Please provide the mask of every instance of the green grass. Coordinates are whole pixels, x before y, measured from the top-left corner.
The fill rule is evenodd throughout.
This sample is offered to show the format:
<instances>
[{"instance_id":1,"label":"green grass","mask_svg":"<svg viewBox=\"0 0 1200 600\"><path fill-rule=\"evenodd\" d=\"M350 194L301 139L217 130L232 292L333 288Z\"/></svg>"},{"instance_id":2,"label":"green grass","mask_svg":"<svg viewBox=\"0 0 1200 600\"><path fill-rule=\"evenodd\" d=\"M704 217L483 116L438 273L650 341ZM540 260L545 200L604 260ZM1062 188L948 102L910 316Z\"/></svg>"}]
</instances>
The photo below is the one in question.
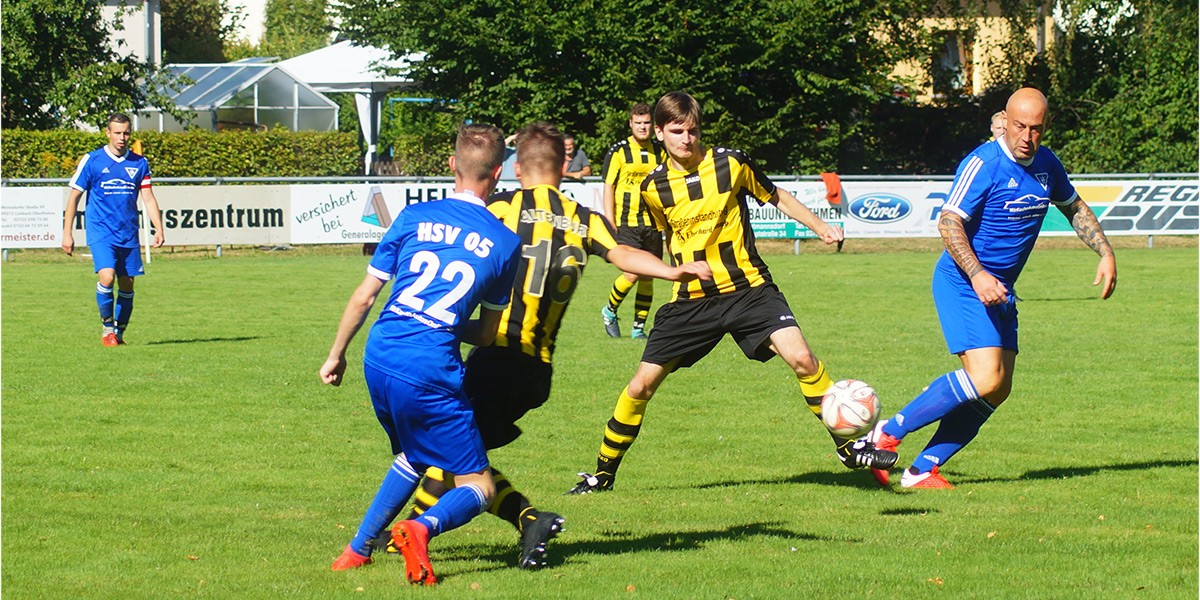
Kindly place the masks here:
<instances>
[{"instance_id":1,"label":"green grass","mask_svg":"<svg viewBox=\"0 0 1200 600\"><path fill-rule=\"evenodd\" d=\"M349 539L391 458L361 382L361 333L346 386L326 388L316 378L348 294L363 276L364 258L348 251L159 256L140 285L128 347L100 347L89 265L79 258L20 252L2 271L3 592L10 598L351 597L689 598L876 597L927 598L1197 598L1197 251L1191 243L1119 249L1120 284L1114 299L1101 302L1091 286L1096 257L1076 243L1036 251L1021 281L1021 346L1014 393L973 443L942 471L958 488L949 492L888 491L834 461L827 435L803 405L794 380L780 361L750 363L727 340L699 365L673 375L655 397L613 493L563 498L577 471L592 469L604 423L640 356L640 343L604 338L597 313L616 270L596 262L585 275L560 338L553 398L521 423L527 435L491 457L539 505L567 516L567 532L552 545L552 568L533 573L515 570L516 536L509 526L487 514L433 542L431 556L443 584L432 591L405 587L401 560L384 556L365 569L333 574L327 567ZM889 414L958 362L945 352L927 289L935 254L922 246L888 253L772 255L767 259L813 347L837 378L858 377L875 385ZM933 431L912 434L900 450L908 461Z\"/></svg>"}]
</instances>

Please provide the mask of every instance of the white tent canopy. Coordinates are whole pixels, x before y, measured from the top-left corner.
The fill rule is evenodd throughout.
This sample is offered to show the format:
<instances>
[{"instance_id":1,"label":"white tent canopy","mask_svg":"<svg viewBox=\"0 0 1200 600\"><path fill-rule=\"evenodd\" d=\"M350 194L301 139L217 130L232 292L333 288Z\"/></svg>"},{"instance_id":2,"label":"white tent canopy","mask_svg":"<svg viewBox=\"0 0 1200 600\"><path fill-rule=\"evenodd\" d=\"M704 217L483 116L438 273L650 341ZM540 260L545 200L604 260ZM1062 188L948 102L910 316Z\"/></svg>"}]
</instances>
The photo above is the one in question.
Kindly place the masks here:
<instances>
[{"instance_id":1,"label":"white tent canopy","mask_svg":"<svg viewBox=\"0 0 1200 600\"><path fill-rule=\"evenodd\" d=\"M343 41L333 45L277 63L300 81L321 92L346 92L355 93L360 125L368 146L364 173L368 174L377 149L383 98L389 90L416 85L411 79L402 75L389 75L386 70L397 70L403 74L412 63L421 60L424 54L412 54L396 60L388 50L373 47L352 45L350 41Z\"/></svg>"}]
</instances>

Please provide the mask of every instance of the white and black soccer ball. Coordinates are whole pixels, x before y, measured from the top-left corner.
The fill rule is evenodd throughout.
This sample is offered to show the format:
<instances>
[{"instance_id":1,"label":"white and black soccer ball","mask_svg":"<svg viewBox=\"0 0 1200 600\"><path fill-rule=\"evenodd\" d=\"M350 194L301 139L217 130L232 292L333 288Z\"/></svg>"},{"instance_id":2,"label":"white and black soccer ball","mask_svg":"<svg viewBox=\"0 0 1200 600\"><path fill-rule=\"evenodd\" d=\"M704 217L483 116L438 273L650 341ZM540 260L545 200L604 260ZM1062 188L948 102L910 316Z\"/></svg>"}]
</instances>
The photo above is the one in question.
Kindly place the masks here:
<instances>
[{"instance_id":1,"label":"white and black soccer ball","mask_svg":"<svg viewBox=\"0 0 1200 600\"><path fill-rule=\"evenodd\" d=\"M823 422L831 432L844 438L854 439L867 434L875 425L881 413L881 404L873 388L869 385L859 380L848 379L837 381L823 396L821 404Z\"/></svg>"}]
</instances>

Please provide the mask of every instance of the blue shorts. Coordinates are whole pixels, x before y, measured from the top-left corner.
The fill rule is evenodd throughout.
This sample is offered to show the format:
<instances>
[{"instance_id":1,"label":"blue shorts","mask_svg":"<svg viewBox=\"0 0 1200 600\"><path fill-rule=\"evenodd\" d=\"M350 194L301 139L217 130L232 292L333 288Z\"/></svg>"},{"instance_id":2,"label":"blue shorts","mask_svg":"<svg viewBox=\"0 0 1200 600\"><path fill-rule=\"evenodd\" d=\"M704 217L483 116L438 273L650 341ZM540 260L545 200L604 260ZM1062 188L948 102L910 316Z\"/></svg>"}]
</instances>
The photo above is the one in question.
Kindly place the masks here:
<instances>
[{"instance_id":1,"label":"blue shorts","mask_svg":"<svg viewBox=\"0 0 1200 600\"><path fill-rule=\"evenodd\" d=\"M422 471L432 465L452 474L476 473L487 469L489 465L481 436L476 426L472 409L463 392L449 394L444 391L413 384L368 365L364 365L364 374L377 417L390 438L393 454L404 452L409 462Z\"/></svg>"},{"instance_id":2,"label":"blue shorts","mask_svg":"<svg viewBox=\"0 0 1200 600\"><path fill-rule=\"evenodd\" d=\"M135 277L144 275L144 268L140 254L140 248L136 247L131 248L114 246L105 243L88 246L92 254L95 272L105 269L114 269L118 277Z\"/></svg>"},{"instance_id":3,"label":"blue shorts","mask_svg":"<svg viewBox=\"0 0 1200 600\"><path fill-rule=\"evenodd\" d=\"M1015 296L1010 288L1006 303L994 306L984 306L970 284L959 273L947 274L941 269L935 269L932 284L933 297L943 333L950 353L958 354L968 350L989 347L997 347L1018 352L1018 313Z\"/></svg>"}]
</instances>

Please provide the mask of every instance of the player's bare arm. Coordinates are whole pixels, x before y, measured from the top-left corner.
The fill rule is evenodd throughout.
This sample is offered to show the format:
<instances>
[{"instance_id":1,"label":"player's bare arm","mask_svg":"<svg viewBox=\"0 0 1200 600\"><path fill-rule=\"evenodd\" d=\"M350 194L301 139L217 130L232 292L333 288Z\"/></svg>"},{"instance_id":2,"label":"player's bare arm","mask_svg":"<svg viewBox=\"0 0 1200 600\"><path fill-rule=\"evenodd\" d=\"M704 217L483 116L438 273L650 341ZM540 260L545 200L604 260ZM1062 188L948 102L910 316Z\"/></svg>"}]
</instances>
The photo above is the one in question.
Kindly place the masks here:
<instances>
[{"instance_id":1,"label":"player's bare arm","mask_svg":"<svg viewBox=\"0 0 1200 600\"><path fill-rule=\"evenodd\" d=\"M988 306L1005 302L1007 298L1007 287L984 269L972 248L961 216L948 210L942 210L939 219L938 229L948 253L951 257L967 275L981 302Z\"/></svg>"},{"instance_id":2,"label":"player's bare arm","mask_svg":"<svg viewBox=\"0 0 1200 600\"><path fill-rule=\"evenodd\" d=\"M603 186L603 205L604 209L603 216L608 220L611 225L616 226L615 199L615 186L606 182Z\"/></svg>"},{"instance_id":3,"label":"player's bare arm","mask_svg":"<svg viewBox=\"0 0 1200 600\"><path fill-rule=\"evenodd\" d=\"M78 203L83 194L80 191L72 188L69 193L67 202L64 213L64 228L61 247L66 254L73 255L74 246L73 231L73 226L78 208Z\"/></svg>"},{"instance_id":4,"label":"player's bare arm","mask_svg":"<svg viewBox=\"0 0 1200 600\"><path fill-rule=\"evenodd\" d=\"M490 346L495 340L503 313L503 309L498 310L481 307L479 317L464 323L459 332L460 339L464 342L477 346Z\"/></svg>"},{"instance_id":5,"label":"player's bare arm","mask_svg":"<svg viewBox=\"0 0 1200 600\"><path fill-rule=\"evenodd\" d=\"M827 244L835 243L844 240L844 233L841 227L827 223L820 218L788 191L777 187L771 201L781 212L800 223L815 233Z\"/></svg>"},{"instance_id":6,"label":"player's bare arm","mask_svg":"<svg viewBox=\"0 0 1200 600\"><path fill-rule=\"evenodd\" d=\"M344 352L364 322L385 282L372 275L368 275L353 293L342 315L334 341L326 360L319 370L319 375L324 383L336 386L340 385L347 365Z\"/></svg>"},{"instance_id":7,"label":"player's bare arm","mask_svg":"<svg viewBox=\"0 0 1200 600\"><path fill-rule=\"evenodd\" d=\"M161 247L165 242L165 237L161 211L155 195L152 189L148 187L141 191L140 195L154 230L154 238L153 247Z\"/></svg>"},{"instance_id":8,"label":"player's bare arm","mask_svg":"<svg viewBox=\"0 0 1200 600\"><path fill-rule=\"evenodd\" d=\"M1116 288L1117 276L1114 252L1095 214L1082 199L1077 199L1069 205L1058 207L1071 224L1078 237L1101 257L1093 284L1094 286L1103 284L1101 290L1101 298L1108 299Z\"/></svg>"},{"instance_id":9,"label":"player's bare arm","mask_svg":"<svg viewBox=\"0 0 1200 600\"><path fill-rule=\"evenodd\" d=\"M687 281L698 278L705 281L712 281L712 276L711 268L706 261L695 261L683 264L677 267L670 266L662 262L659 258L648 252L625 245L619 245L608 252L607 257L610 262L625 272L641 276L658 278L673 281Z\"/></svg>"}]
</instances>

